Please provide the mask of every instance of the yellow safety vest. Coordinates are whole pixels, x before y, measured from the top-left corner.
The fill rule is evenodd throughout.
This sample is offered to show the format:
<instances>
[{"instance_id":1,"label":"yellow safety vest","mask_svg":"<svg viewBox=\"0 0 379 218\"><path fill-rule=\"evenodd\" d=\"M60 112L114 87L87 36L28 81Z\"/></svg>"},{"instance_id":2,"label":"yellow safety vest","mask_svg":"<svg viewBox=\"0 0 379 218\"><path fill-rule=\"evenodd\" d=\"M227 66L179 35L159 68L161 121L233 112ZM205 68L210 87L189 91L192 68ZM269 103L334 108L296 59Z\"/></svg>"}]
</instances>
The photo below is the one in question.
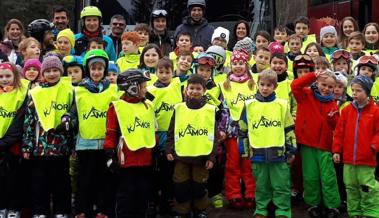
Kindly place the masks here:
<instances>
[{"instance_id":1,"label":"yellow safety vest","mask_svg":"<svg viewBox=\"0 0 379 218\"><path fill-rule=\"evenodd\" d=\"M310 34L312 35L307 35L305 40L303 40L302 48L301 49L301 53L303 54L305 50L305 49L309 43L310 44L312 42L317 42L316 37L316 35L314 34ZM289 52L288 43L287 41L285 44L285 53L288 53Z\"/></svg>"},{"instance_id":2,"label":"yellow safety vest","mask_svg":"<svg viewBox=\"0 0 379 218\"><path fill-rule=\"evenodd\" d=\"M26 85L22 82L20 88L12 90L11 92L5 92L0 94L0 138L3 138L14 119L16 115L18 110L22 105L25 100L27 93L28 89L28 85Z\"/></svg>"},{"instance_id":3,"label":"yellow safety vest","mask_svg":"<svg viewBox=\"0 0 379 218\"><path fill-rule=\"evenodd\" d=\"M247 81L243 83L234 82L230 82L230 84L231 88L229 90L225 90L224 86L223 85L219 86L221 87L221 91L224 97L224 99L230 111L231 116L232 120L236 121L239 120L243 109L245 99L246 100L253 99L256 92L256 90L251 90L248 86L248 81Z\"/></svg>"},{"instance_id":4,"label":"yellow safety vest","mask_svg":"<svg viewBox=\"0 0 379 218\"><path fill-rule=\"evenodd\" d=\"M291 86L292 80L286 79L284 81L278 82L278 86L275 91L276 93L276 97L289 101L290 100Z\"/></svg>"},{"instance_id":5,"label":"yellow safety vest","mask_svg":"<svg viewBox=\"0 0 379 218\"><path fill-rule=\"evenodd\" d=\"M62 77L56 85L49 87L42 88L40 85L31 90L31 94L39 120L43 129L46 131L56 128L61 122L62 116L70 110L72 104L73 98L73 88L71 84L71 79L67 77Z\"/></svg>"},{"instance_id":6,"label":"yellow safety vest","mask_svg":"<svg viewBox=\"0 0 379 218\"><path fill-rule=\"evenodd\" d=\"M198 109L189 109L185 103L180 103L175 106L175 128L174 132L175 136L175 151L178 156L183 157L194 157L206 155L209 155L212 151L215 138L214 134L215 126L215 115L217 108L214 106L209 104L205 104L202 108Z\"/></svg>"},{"instance_id":7,"label":"yellow safety vest","mask_svg":"<svg viewBox=\"0 0 379 218\"><path fill-rule=\"evenodd\" d=\"M226 50L225 54L226 58L224 64L224 66L230 68L231 64L231 61L232 51Z\"/></svg>"},{"instance_id":8,"label":"yellow safety vest","mask_svg":"<svg viewBox=\"0 0 379 218\"><path fill-rule=\"evenodd\" d=\"M214 81L217 85L221 85L222 86L224 82L227 78L227 73L222 72L218 73L218 74L214 76Z\"/></svg>"},{"instance_id":9,"label":"yellow safety vest","mask_svg":"<svg viewBox=\"0 0 379 218\"><path fill-rule=\"evenodd\" d=\"M138 67L140 60L140 54L128 54L121 57L116 61L116 63L121 71L119 72L123 72L129 69L134 69L138 68Z\"/></svg>"},{"instance_id":10,"label":"yellow safety vest","mask_svg":"<svg viewBox=\"0 0 379 218\"><path fill-rule=\"evenodd\" d=\"M151 80L147 81L147 86L150 86L154 84L158 79L159 78L155 75L157 74L152 74L151 72L150 77Z\"/></svg>"},{"instance_id":11,"label":"yellow safety vest","mask_svg":"<svg viewBox=\"0 0 379 218\"><path fill-rule=\"evenodd\" d=\"M85 88L79 86L75 88L75 94L77 111L78 115L79 125L79 130L80 136L84 139L104 139L106 131L106 117L109 106L110 103L118 99L117 86L113 84L111 84L108 89L100 93L92 93Z\"/></svg>"},{"instance_id":12,"label":"yellow safety vest","mask_svg":"<svg viewBox=\"0 0 379 218\"><path fill-rule=\"evenodd\" d=\"M284 147L285 143L285 133L284 131L285 127L286 111L288 107L286 101L281 99L276 98L273 102L260 102L255 99L246 101L246 111L248 130L248 134L250 145L251 147L256 148Z\"/></svg>"},{"instance_id":13,"label":"yellow safety vest","mask_svg":"<svg viewBox=\"0 0 379 218\"><path fill-rule=\"evenodd\" d=\"M217 107L221 104L221 100L220 102L219 97L221 93L220 87L217 84L216 86L209 90L206 90L205 97L206 95L207 103L208 103Z\"/></svg>"},{"instance_id":14,"label":"yellow safety vest","mask_svg":"<svg viewBox=\"0 0 379 218\"><path fill-rule=\"evenodd\" d=\"M182 102L181 84L179 78L174 78L168 86L163 88L158 88L154 86L149 86L148 91L155 97L153 101L155 114L157 120L158 126L158 131L168 131L175 104Z\"/></svg>"},{"instance_id":15,"label":"yellow safety vest","mask_svg":"<svg viewBox=\"0 0 379 218\"><path fill-rule=\"evenodd\" d=\"M177 68L177 57L178 57L174 51L173 51L169 53L169 59L172 61L173 67L174 72ZM199 54L197 52L192 52L192 55L195 59Z\"/></svg>"},{"instance_id":16,"label":"yellow safety vest","mask_svg":"<svg viewBox=\"0 0 379 218\"><path fill-rule=\"evenodd\" d=\"M130 150L135 151L142 148L153 148L155 145L155 129L154 125L155 120L153 104L148 100L144 101L148 107L147 110L145 104L141 102L137 103L130 103L123 100L119 100L114 102L113 103L119 124L123 139Z\"/></svg>"},{"instance_id":17,"label":"yellow safety vest","mask_svg":"<svg viewBox=\"0 0 379 218\"><path fill-rule=\"evenodd\" d=\"M378 54L379 52L379 50L375 50L367 49L368 50L363 50L363 52L367 55Z\"/></svg>"}]
</instances>

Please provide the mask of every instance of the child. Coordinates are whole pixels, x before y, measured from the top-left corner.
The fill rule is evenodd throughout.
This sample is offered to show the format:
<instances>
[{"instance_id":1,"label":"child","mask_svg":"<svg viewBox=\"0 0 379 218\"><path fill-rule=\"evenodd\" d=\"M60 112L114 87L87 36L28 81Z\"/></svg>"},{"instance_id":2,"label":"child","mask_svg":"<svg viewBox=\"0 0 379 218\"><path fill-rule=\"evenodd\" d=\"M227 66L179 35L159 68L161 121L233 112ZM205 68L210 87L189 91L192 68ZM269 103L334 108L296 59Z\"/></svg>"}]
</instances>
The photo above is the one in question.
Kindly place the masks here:
<instances>
[{"instance_id":1,"label":"child","mask_svg":"<svg viewBox=\"0 0 379 218\"><path fill-rule=\"evenodd\" d=\"M287 58L293 62L296 56L302 54L301 49L303 45L302 39L299 35L295 34L291 34L293 35L289 36L288 43L289 52L287 54Z\"/></svg>"},{"instance_id":2,"label":"child","mask_svg":"<svg viewBox=\"0 0 379 218\"><path fill-rule=\"evenodd\" d=\"M281 25L277 26L274 30L274 40L280 43L284 46L288 39L289 34L288 33L288 29L284 26Z\"/></svg>"},{"instance_id":3,"label":"child","mask_svg":"<svg viewBox=\"0 0 379 218\"><path fill-rule=\"evenodd\" d=\"M72 50L75 46L75 36L73 32L68 28L63 30L62 30L58 33L57 38L56 45L57 49L57 53L62 57L64 57L71 54L72 52Z\"/></svg>"},{"instance_id":4,"label":"child","mask_svg":"<svg viewBox=\"0 0 379 218\"><path fill-rule=\"evenodd\" d=\"M374 83L370 95L375 102L379 102L379 84L376 80L376 76L378 71L378 60L373 56L369 55L365 55L360 58L356 67L357 69L358 75L364 75L370 78L373 82ZM350 91L349 89L349 95L351 92Z\"/></svg>"},{"instance_id":5,"label":"child","mask_svg":"<svg viewBox=\"0 0 379 218\"><path fill-rule=\"evenodd\" d=\"M212 45L216 45L220 46L224 49L226 54L225 55L226 57L224 65L230 67L230 59L232 52L227 50L228 48L229 37L230 33L229 30L226 29L222 27L217 27L214 31L212 35L212 39L211 41Z\"/></svg>"},{"instance_id":6,"label":"child","mask_svg":"<svg viewBox=\"0 0 379 218\"><path fill-rule=\"evenodd\" d=\"M379 185L375 177L376 156L379 150L379 131L379 110L369 98L373 83L369 77L359 75L352 80L351 84L353 92L353 97L354 101L343 109L334 134L333 151L333 160L337 163L344 162L344 182L346 186L347 198L347 209L349 217L379 217L379 205L377 204L379 197Z\"/></svg>"},{"instance_id":7,"label":"child","mask_svg":"<svg viewBox=\"0 0 379 218\"><path fill-rule=\"evenodd\" d=\"M154 83L157 79L156 73L158 61L162 58L161 50L159 48L156 44L147 44L142 51L140 58L140 63L138 66L139 69L146 70L150 73L151 80L148 82L148 86Z\"/></svg>"},{"instance_id":8,"label":"child","mask_svg":"<svg viewBox=\"0 0 379 218\"><path fill-rule=\"evenodd\" d=\"M308 44L305 48L305 54L309 55L312 59L313 62L315 62L316 57L322 56L325 57L324 51L323 53L321 46L317 43L316 42L312 42Z\"/></svg>"},{"instance_id":9,"label":"child","mask_svg":"<svg viewBox=\"0 0 379 218\"><path fill-rule=\"evenodd\" d=\"M126 32L124 33L123 33L121 38L122 42L122 48L123 56L119 57L116 63L118 66L121 72L123 72L129 69L133 68L137 68L140 60L140 56L138 48L141 39L137 32Z\"/></svg>"},{"instance_id":10,"label":"child","mask_svg":"<svg viewBox=\"0 0 379 218\"><path fill-rule=\"evenodd\" d=\"M268 47L269 43L272 41L271 38L270 34L266 31L258 31L255 35L253 41L254 39L254 42L257 50L258 49L264 47Z\"/></svg>"},{"instance_id":11,"label":"child","mask_svg":"<svg viewBox=\"0 0 379 218\"><path fill-rule=\"evenodd\" d=\"M151 179L152 149L155 145L155 134L154 125L155 121L154 108L151 102L145 99L147 83L150 79L147 71L143 72L140 70L128 70L119 75L117 81L118 88L125 92L120 100L113 101L108 110L107 114L106 135L104 145L105 152L107 156L107 165L113 172L117 173L118 181L116 199L116 217L145 217L152 183Z\"/></svg>"},{"instance_id":12,"label":"child","mask_svg":"<svg viewBox=\"0 0 379 218\"><path fill-rule=\"evenodd\" d=\"M139 52L143 52L142 51L147 44L148 44L149 40L149 35L150 29L148 24L144 23L139 23L135 26L134 31L137 32L140 38L140 41L138 45L139 49Z\"/></svg>"},{"instance_id":13,"label":"child","mask_svg":"<svg viewBox=\"0 0 379 218\"><path fill-rule=\"evenodd\" d=\"M340 206L340 200L336 176L331 157L331 149L334 129L339 116L339 110L332 93L335 85L336 80L334 74L329 71L316 71L316 73L309 73L304 76L293 81L291 87L294 96L297 102L296 126L295 131L298 145L301 146L304 186L304 200L309 206L308 213L310 217L322 217L321 206L325 206L326 210L326 217L334 218L339 216L339 212L337 208Z\"/></svg>"},{"instance_id":14,"label":"child","mask_svg":"<svg viewBox=\"0 0 379 218\"><path fill-rule=\"evenodd\" d=\"M329 62L325 57L320 56L316 58L314 62L315 64L315 72L327 71L325 70L329 69L330 71L331 67L331 66Z\"/></svg>"},{"instance_id":15,"label":"child","mask_svg":"<svg viewBox=\"0 0 379 218\"><path fill-rule=\"evenodd\" d=\"M47 56L42 63L41 70L45 82L31 90L31 96L28 100L28 105L24 122L24 128L22 152L25 159L31 159L31 174L32 212L33 216L42 217L47 217L50 213L50 196L52 196L53 206L53 212L56 217L67 217L71 212L71 197L69 167L70 141L72 137L71 128L65 115L71 108L73 96L73 92L70 80L65 78L61 78L63 71L63 67L61 62L57 56Z\"/></svg>"},{"instance_id":16,"label":"child","mask_svg":"<svg viewBox=\"0 0 379 218\"><path fill-rule=\"evenodd\" d=\"M250 37L246 37L241 40L238 41L235 45L233 49L233 51L236 50L244 50L248 56L248 62L249 66L253 66L255 63L255 61L253 57L254 53L256 49L256 48L253 41Z\"/></svg>"},{"instance_id":17,"label":"child","mask_svg":"<svg viewBox=\"0 0 379 218\"><path fill-rule=\"evenodd\" d=\"M249 56L244 50L234 50L231 59L231 72L228 73L227 78L221 86L221 91L225 102L230 111L230 117L231 121L228 127L228 136L225 141L226 149L225 182L225 194L226 198L230 203L231 207L238 209L245 207L250 208L254 206L255 190L255 182L252 174L251 173L251 164L249 160L240 156L239 150L237 145L238 127L238 123L243 107L244 101L253 98L255 91L254 92L255 83L249 72L249 68L248 64ZM243 180L245 187L245 192L243 196L240 181Z\"/></svg>"},{"instance_id":18,"label":"child","mask_svg":"<svg viewBox=\"0 0 379 218\"><path fill-rule=\"evenodd\" d=\"M257 79L258 72L259 73L268 68L269 68L271 56L271 54L270 50L266 47L260 47L262 48L257 48L257 49L254 56L253 57L255 61L255 63L252 67L251 70L253 74L254 79Z\"/></svg>"},{"instance_id":19,"label":"child","mask_svg":"<svg viewBox=\"0 0 379 218\"><path fill-rule=\"evenodd\" d=\"M37 59L28 59L24 64L24 66L22 72L23 77L30 82L29 85L28 89L31 89L38 85L41 79L41 62Z\"/></svg>"},{"instance_id":20,"label":"child","mask_svg":"<svg viewBox=\"0 0 379 218\"><path fill-rule=\"evenodd\" d=\"M333 92L335 100L336 99L338 107L339 107L340 111L345 107L352 101L351 97L347 94L347 89L348 81L343 72L337 71L335 73L334 71L336 78L336 84Z\"/></svg>"},{"instance_id":21,"label":"child","mask_svg":"<svg viewBox=\"0 0 379 218\"><path fill-rule=\"evenodd\" d=\"M191 52L191 54L193 50L192 49L192 36L188 33L183 32L185 33L180 33L177 37L176 42L176 46L175 50L169 53L169 59L173 61L174 69L175 71L176 61L177 57L183 52Z\"/></svg>"},{"instance_id":22,"label":"child","mask_svg":"<svg viewBox=\"0 0 379 218\"><path fill-rule=\"evenodd\" d=\"M110 82L112 84L116 84L117 86L117 77L120 73L120 71L118 67L113 61L109 61L108 68L107 76L106 77Z\"/></svg>"},{"instance_id":23,"label":"child","mask_svg":"<svg viewBox=\"0 0 379 218\"><path fill-rule=\"evenodd\" d=\"M356 61L357 60L362 56L365 55L363 51L365 44L365 40L363 34L359 32L352 32L349 37L348 40L348 47L352 56L352 59Z\"/></svg>"},{"instance_id":24,"label":"child","mask_svg":"<svg viewBox=\"0 0 379 218\"><path fill-rule=\"evenodd\" d=\"M276 97L274 92L277 86L277 76L275 72L271 70L265 70L258 75L258 92L254 99L245 101L244 112L242 113L241 120L244 124L239 126L245 126L249 143L252 149L252 155L251 160L253 164L253 172L256 179L256 204L255 217L260 218L267 217L268 213L267 209L268 205L272 200L277 207L275 214L276 217L292 217L291 213L290 186L290 170L287 162L290 163L294 160L294 155L296 151L296 142L294 132L294 122L290 112L287 102ZM269 122L273 125L267 125L263 122Z\"/></svg>"},{"instance_id":25,"label":"child","mask_svg":"<svg viewBox=\"0 0 379 218\"><path fill-rule=\"evenodd\" d=\"M64 75L69 77L71 78L71 82L73 86L77 86L82 80L84 76L83 59L81 56L72 56L70 55L63 58Z\"/></svg>"},{"instance_id":26,"label":"child","mask_svg":"<svg viewBox=\"0 0 379 218\"><path fill-rule=\"evenodd\" d=\"M192 53L188 51L186 51L181 53L177 56L176 63L176 69L174 72L174 77L180 77L180 80L183 81L187 79L188 79L189 75L193 74L192 73L191 68L194 58Z\"/></svg>"},{"instance_id":27,"label":"child","mask_svg":"<svg viewBox=\"0 0 379 218\"><path fill-rule=\"evenodd\" d=\"M227 73L225 73L229 71L229 68L225 66L227 56L226 54L226 50L220 46L216 45L212 45L207 49L206 53L210 55L214 58L215 62L215 72L213 80L217 84L223 83L225 81Z\"/></svg>"},{"instance_id":28,"label":"child","mask_svg":"<svg viewBox=\"0 0 379 218\"><path fill-rule=\"evenodd\" d=\"M352 59L351 55L348 51L341 49L339 49L332 54L331 57L330 61L332 65L334 71L339 71L343 72L347 75L349 83L351 81L353 77L352 68L351 63L352 65Z\"/></svg>"},{"instance_id":29,"label":"child","mask_svg":"<svg viewBox=\"0 0 379 218\"><path fill-rule=\"evenodd\" d=\"M94 37L94 38L89 39L88 44L87 52L95 49L99 49L104 50L106 47L106 40L105 42L102 38L98 37Z\"/></svg>"},{"instance_id":30,"label":"child","mask_svg":"<svg viewBox=\"0 0 379 218\"><path fill-rule=\"evenodd\" d=\"M187 82L187 86L185 90L185 102L181 103L175 105L168 132L166 153L167 159L175 164L173 177L175 192L174 191L175 200L174 209L178 214L179 217L191 217L191 211L195 217L200 218L207 217L206 210L208 206L208 196L205 187L209 174L209 170L213 168L217 149L216 136L217 136L216 125L216 106L212 105L206 103L204 96L206 88L204 79L198 75L191 75Z\"/></svg>"},{"instance_id":31,"label":"child","mask_svg":"<svg viewBox=\"0 0 379 218\"><path fill-rule=\"evenodd\" d=\"M199 54L199 53L203 53L205 51L203 46L199 45L194 45L193 48L193 52Z\"/></svg>"},{"instance_id":32,"label":"child","mask_svg":"<svg viewBox=\"0 0 379 218\"><path fill-rule=\"evenodd\" d=\"M23 184L27 179L25 175L23 175L24 165L20 163L21 157L20 146L22 142L23 124L25 113L28 85L22 82L17 67L8 62L0 63L0 106L1 110L0 123L0 190L0 217L11 217L18 218L22 216L20 212L23 206L22 202L25 200L25 184Z\"/></svg>"},{"instance_id":33,"label":"child","mask_svg":"<svg viewBox=\"0 0 379 218\"><path fill-rule=\"evenodd\" d=\"M331 54L335 51L338 50L337 41L337 34L336 30L334 26L325 26L320 29L320 43L323 51L327 58L330 59Z\"/></svg>"},{"instance_id":34,"label":"child","mask_svg":"<svg viewBox=\"0 0 379 218\"><path fill-rule=\"evenodd\" d=\"M379 25L376 23L371 22L371 23L366 24L362 32L365 38L365 45L364 52L367 54L365 55L379 54Z\"/></svg>"},{"instance_id":35,"label":"child","mask_svg":"<svg viewBox=\"0 0 379 218\"><path fill-rule=\"evenodd\" d=\"M315 65L312 60L310 56L306 55L300 55L296 57L294 62L293 63L293 68L294 78L296 79L306 75L307 73L314 72L314 69Z\"/></svg>"},{"instance_id":36,"label":"child","mask_svg":"<svg viewBox=\"0 0 379 218\"><path fill-rule=\"evenodd\" d=\"M294 23L295 27L295 33L301 37L302 38L302 42L301 53L304 53L305 48L308 44L312 42L316 42L316 36L313 34L309 35L310 29L309 24L309 20L307 17L301 16L297 18Z\"/></svg>"},{"instance_id":37,"label":"child","mask_svg":"<svg viewBox=\"0 0 379 218\"><path fill-rule=\"evenodd\" d=\"M22 56L24 64L26 60L31 59L38 59L40 58L41 50L41 46L39 42L35 39L31 37L30 37L21 41L19 45L19 51Z\"/></svg>"}]
</instances>

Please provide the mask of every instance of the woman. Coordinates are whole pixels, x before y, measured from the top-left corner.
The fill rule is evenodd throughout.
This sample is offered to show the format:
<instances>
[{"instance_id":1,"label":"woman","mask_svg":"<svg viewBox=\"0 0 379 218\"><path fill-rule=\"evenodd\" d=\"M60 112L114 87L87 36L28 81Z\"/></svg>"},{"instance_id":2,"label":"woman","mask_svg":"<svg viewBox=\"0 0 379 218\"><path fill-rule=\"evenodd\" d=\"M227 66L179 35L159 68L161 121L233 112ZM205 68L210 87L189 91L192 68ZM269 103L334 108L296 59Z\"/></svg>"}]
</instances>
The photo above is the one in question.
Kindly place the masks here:
<instances>
[{"instance_id":1,"label":"woman","mask_svg":"<svg viewBox=\"0 0 379 218\"><path fill-rule=\"evenodd\" d=\"M246 37L249 37L250 35L250 27L248 22L244 20L238 20L233 29L233 36L231 42L229 43L228 48L229 50L233 50L234 45L239 41Z\"/></svg>"},{"instance_id":2,"label":"woman","mask_svg":"<svg viewBox=\"0 0 379 218\"><path fill-rule=\"evenodd\" d=\"M4 40L6 40L7 39L12 41L14 49L17 50L18 48L18 44L25 38L24 31L25 30L23 25L20 20L16 19L12 19L10 20L9 20L4 29Z\"/></svg>"},{"instance_id":3,"label":"woman","mask_svg":"<svg viewBox=\"0 0 379 218\"><path fill-rule=\"evenodd\" d=\"M351 33L357 31L359 31L359 28L357 22L354 18L349 16L342 19L340 27L339 47L343 49L346 49L348 45L348 38Z\"/></svg>"}]
</instances>

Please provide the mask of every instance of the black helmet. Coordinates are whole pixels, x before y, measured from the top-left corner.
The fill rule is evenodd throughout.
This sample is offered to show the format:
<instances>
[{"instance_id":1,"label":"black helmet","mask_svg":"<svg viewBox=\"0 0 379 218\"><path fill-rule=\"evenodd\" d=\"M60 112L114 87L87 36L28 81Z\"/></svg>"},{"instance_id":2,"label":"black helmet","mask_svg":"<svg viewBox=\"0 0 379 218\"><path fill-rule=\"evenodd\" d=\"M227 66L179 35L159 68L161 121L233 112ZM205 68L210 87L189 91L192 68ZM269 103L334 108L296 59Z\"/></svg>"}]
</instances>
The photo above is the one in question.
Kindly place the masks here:
<instances>
[{"instance_id":1,"label":"black helmet","mask_svg":"<svg viewBox=\"0 0 379 218\"><path fill-rule=\"evenodd\" d=\"M162 17L166 18L168 14L166 10L162 9L155 9L152 11L152 15L151 15L153 19L155 18Z\"/></svg>"},{"instance_id":2,"label":"black helmet","mask_svg":"<svg viewBox=\"0 0 379 218\"><path fill-rule=\"evenodd\" d=\"M133 97L137 97L138 95L139 87L141 83L148 81L151 81L150 76L148 71L143 71L139 69L130 69L118 75L117 80L117 84L120 90L125 91L126 94Z\"/></svg>"},{"instance_id":3,"label":"black helmet","mask_svg":"<svg viewBox=\"0 0 379 218\"><path fill-rule=\"evenodd\" d=\"M38 19L33 21L28 25L27 29L29 36L34 38L38 40L40 42L42 42L44 38L44 34L48 31L49 31L53 30L54 26L54 24L45 19Z\"/></svg>"}]
</instances>

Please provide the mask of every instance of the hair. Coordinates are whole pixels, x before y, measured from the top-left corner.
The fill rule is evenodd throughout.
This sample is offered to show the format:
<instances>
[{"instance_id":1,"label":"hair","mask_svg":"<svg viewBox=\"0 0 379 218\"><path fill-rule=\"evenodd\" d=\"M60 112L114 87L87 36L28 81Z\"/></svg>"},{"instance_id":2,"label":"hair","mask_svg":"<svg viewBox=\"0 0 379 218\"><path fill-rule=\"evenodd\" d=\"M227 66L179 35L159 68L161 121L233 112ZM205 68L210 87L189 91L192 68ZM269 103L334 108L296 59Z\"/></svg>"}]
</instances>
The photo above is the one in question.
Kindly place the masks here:
<instances>
[{"instance_id":1,"label":"hair","mask_svg":"<svg viewBox=\"0 0 379 218\"><path fill-rule=\"evenodd\" d=\"M285 62L288 68L288 59L285 54L280 53L276 53L272 55L270 61L270 65L271 63L273 59L273 58L277 58L285 61Z\"/></svg>"},{"instance_id":2,"label":"hair","mask_svg":"<svg viewBox=\"0 0 379 218\"><path fill-rule=\"evenodd\" d=\"M180 37L185 36L189 37L191 43L192 41L193 43L193 39L191 34L187 32L183 32L179 34L178 35L176 38L176 42L178 42L180 38Z\"/></svg>"},{"instance_id":3,"label":"hair","mask_svg":"<svg viewBox=\"0 0 379 218\"><path fill-rule=\"evenodd\" d=\"M145 68L146 66L144 62L144 56L147 51L151 49L155 49L155 50L158 54L160 60L163 56L160 49L156 44L150 43L146 45L142 51L140 56L140 60L139 63L138 68Z\"/></svg>"},{"instance_id":4,"label":"hair","mask_svg":"<svg viewBox=\"0 0 379 218\"><path fill-rule=\"evenodd\" d=\"M326 76L329 78L331 78L336 82L338 82L334 72L330 70L326 70L325 75Z\"/></svg>"},{"instance_id":5,"label":"hair","mask_svg":"<svg viewBox=\"0 0 379 218\"><path fill-rule=\"evenodd\" d=\"M11 65L12 69L12 71L14 78L14 83L13 85L15 89L19 89L22 85L21 80L21 74L18 67L14 64L10 62L2 62L4 63L0 63L0 65L3 64L7 64Z\"/></svg>"},{"instance_id":6,"label":"hair","mask_svg":"<svg viewBox=\"0 0 379 218\"><path fill-rule=\"evenodd\" d=\"M255 32L257 33L255 34L253 39L254 41L255 42L258 36L261 36L268 40L268 42L269 44L272 40L271 35L266 31L262 30L262 31Z\"/></svg>"},{"instance_id":7,"label":"hair","mask_svg":"<svg viewBox=\"0 0 379 218\"><path fill-rule=\"evenodd\" d=\"M52 13L52 18L54 18L55 13L65 12L68 19L69 16L69 12L68 11L65 7L61 6L56 6L58 7L54 7Z\"/></svg>"},{"instance_id":8,"label":"hair","mask_svg":"<svg viewBox=\"0 0 379 218\"><path fill-rule=\"evenodd\" d=\"M246 30L246 37L249 37L250 32L250 28L249 23L245 20L239 20L239 22L238 20L234 26L233 31L233 35L236 41L237 39L237 33L236 35L237 26L242 23L245 24Z\"/></svg>"},{"instance_id":9,"label":"hair","mask_svg":"<svg viewBox=\"0 0 379 218\"><path fill-rule=\"evenodd\" d=\"M250 68L248 63L246 63L246 65L247 73L250 79L248 81L248 86L250 90L253 90L256 84L249 70ZM229 78L232 73L232 71L231 69L227 75L227 77L223 84L223 86L225 89L226 90L230 90L231 88L230 82L231 82Z\"/></svg>"},{"instance_id":10,"label":"hair","mask_svg":"<svg viewBox=\"0 0 379 218\"><path fill-rule=\"evenodd\" d=\"M7 23L4 28L4 39L6 39L11 25L14 24L18 25L21 31L21 36L20 41L21 41L26 38L24 34L25 33L25 29L21 21L17 19L10 19Z\"/></svg>"},{"instance_id":11,"label":"hair","mask_svg":"<svg viewBox=\"0 0 379 218\"><path fill-rule=\"evenodd\" d=\"M110 20L111 22L115 19L120 20L124 20L126 24L126 20L124 16L120 14L116 14L112 16Z\"/></svg>"},{"instance_id":12,"label":"hair","mask_svg":"<svg viewBox=\"0 0 379 218\"><path fill-rule=\"evenodd\" d=\"M188 51L181 51L183 52L179 52L179 56L178 54L176 60L177 60L182 56L191 56L192 60L194 60L194 57L192 52Z\"/></svg>"},{"instance_id":13,"label":"hair","mask_svg":"<svg viewBox=\"0 0 379 218\"><path fill-rule=\"evenodd\" d=\"M280 26L275 27L274 32L277 31L282 32L286 32L288 36L289 34L289 30L286 26L282 25L278 25Z\"/></svg>"},{"instance_id":14,"label":"hair","mask_svg":"<svg viewBox=\"0 0 379 218\"><path fill-rule=\"evenodd\" d=\"M206 83L205 79L201 76L197 74L193 74L191 75L190 75L188 80L187 81L187 87L191 84L200 84L205 90L206 88Z\"/></svg>"},{"instance_id":15,"label":"hair","mask_svg":"<svg viewBox=\"0 0 379 218\"><path fill-rule=\"evenodd\" d=\"M303 43L303 41L300 35L296 34L291 34L288 38L288 43L290 40L299 39L301 43L302 45Z\"/></svg>"},{"instance_id":16,"label":"hair","mask_svg":"<svg viewBox=\"0 0 379 218\"><path fill-rule=\"evenodd\" d=\"M349 42L353 39L358 40L362 42L363 46L365 46L365 38L363 34L361 32L355 31L356 32L352 32L348 38L348 42Z\"/></svg>"},{"instance_id":17,"label":"hair","mask_svg":"<svg viewBox=\"0 0 379 218\"><path fill-rule=\"evenodd\" d=\"M347 22L347 20L352 22L354 27L354 31L359 31L358 23L356 21L353 17L349 16L344 18L343 18L340 23L341 23L339 31L340 32L339 37L339 41L340 47L344 49L347 48L348 44L348 38L343 32L343 25L346 20Z\"/></svg>"},{"instance_id":18,"label":"hair","mask_svg":"<svg viewBox=\"0 0 379 218\"><path fill-rule=\"evenodd\" d=\"M264 51L271 52L269 48L265 46L263 46L261 47L256 49L255 54L256 54L260 51Z\"/></svg>"},{"instance_id":19,"label":"hair","mask_svg":"<svg viewBox=\"0 0 379 218\"><path fill-rule=\"evenodd\" d=\"M371 23L367 23L364 28L362 32L363 35L365 35L365 33L368 27L370 26L374 26L377 32L379 33L379 24L374 22L369 22ZM378 47L379 45L379 40L375 43L375 47ZM366 44L367 46L367 42L366 40Z\"/></svg>"},{"instance_id":20,"label":"hair","mask_svg":"<svg viewBox=\"0 0 379 218\"><path fill-rule=\"evenodd\" d=\"M275 85L277 85L278 80L277 75L278 74L274 71L270 69L265 69L267 70L264 70L260 73L258 75L258 83L261 80L267 80L271 83Z\"/></svg>"},{"instance_id":21,"label":"hair","mask_svg":"<svg viewBox=\"0 0 379 218\"><path fill-rule=\"evenodd\" d=\"M306 52L308 49L309 48L313 46L315 46L319 54L319 56L321 56L325 57L325 55L320 45L321 44L319 44L315 42L312 42L310 43L305 47L304 54L306 54Z\"/></svg>"},{"instance_id":22,"label":"hair","mask_svg":"<svg viewBox=\"0 0 379 218\"><path fill-rule=\"evenodd\" d=\"M32 37L29 37L24 39L20 42L19 46L19 50L22 55L22 51L25 51L27 47L28 47L31 42L32 42L36 43L41 49L41 45L39 41Z\"/></svg>"},{"instance_id":23,"label":"hair","mask_svg":"<svg viewBox=\"0 0 379 218\"><path fill-rule=\"evenodd\" d=\"M295 28L298 23L302 23L307 25L309 28L309 19L307 17L303 16L299 16L299 17L295 19L294 24Z\"/></svg>"},{"instance_id":24,"label":"hair","mask_svg":"<svg viewBox=\"0 0 379 218\"><path fill-rule=\"evenodd\" d=\"M162 68L170 69L173 70L173 64L172 59L171 61L168 57L164 57L162 58L158 61L157 68L157 69Z\"/></svg>"},{"instance_id":25,"label":"hair","mask_svg":"<svg viewBox=\"0 0 379 218\"><path fill-rule=\"evenodd\" d=\"M330 63L327 59L326 57L321 56L317 57L314 61L315 67L316 69L316 66L320 65L324 65L325 66L329 69L331 69L331 67Z\"/></svg>"},{"instance_id":26,"label":"hair","mask_svg":"<svg viewBox=\"0 0 379 218\"><path fill-rule=\"evenodd\" d=\"M134 32L124 32L121 37L121 41L128 40L132 42L136 45L138 45L139 44L141 40L140 37L137 32L133 31Z\"/></svg>"},{"instance_id":27,"label":"hair","mask_svg":"<svg viewBox=\"0 0 379 218\"><path fill-rule=\"evenodd\" d=\"M90 38L88 41L88 47L92 42L96 42L97 44L101 44L105 47L104 48L107 46L107 42L104 40L102 39L104 38L97 37L93 37L95 38Z\"/></svg>"},{"instance_id":28,"label":"hair","mask_svg":"<svg viewBox=\"0 0 379 218\"><path fill-rule=\"evenodd\" d=\"M134 31L138 32L139 31L144 31L148 33L150 32L150 28L148 24L144 23L139 23L135 26Z\"/></svg>"}]
</instances>

